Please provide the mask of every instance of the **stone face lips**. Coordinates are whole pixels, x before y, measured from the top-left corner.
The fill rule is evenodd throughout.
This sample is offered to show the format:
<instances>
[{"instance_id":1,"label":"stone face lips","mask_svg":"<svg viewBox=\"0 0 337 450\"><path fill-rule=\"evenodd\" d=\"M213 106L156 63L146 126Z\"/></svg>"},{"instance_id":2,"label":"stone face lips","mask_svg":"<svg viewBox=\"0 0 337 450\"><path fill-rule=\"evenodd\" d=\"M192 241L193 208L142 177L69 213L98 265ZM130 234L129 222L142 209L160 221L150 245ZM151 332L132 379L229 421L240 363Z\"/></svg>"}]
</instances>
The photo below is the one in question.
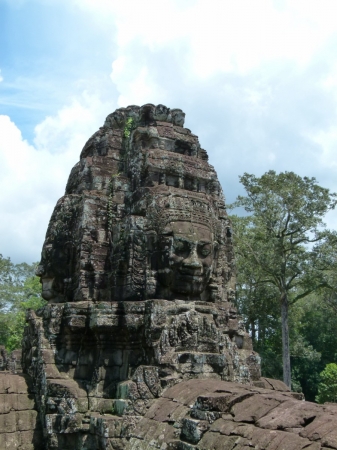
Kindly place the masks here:
<instances>
[{"instance_id":1,"label":"stone face lips","mask_svg":"<svg viewBox=\"0 0 337 450\"><path fill-rule=\"evenodd\" d=\"M48 304L45 308L28 314L23 346L22 368L34 381L35 396L45 436L45 449L92 449L125 448L137 424L168 388L191 379L224 380L248 384L260 378L259 356L252 351L251 341L230 301L234 294L235 283L231 225L226 213L223 194L213 167L209 165L206 151L201 149L197 137L184 127L184 113L178 109L170 109L162 105L145 105L119 109L107 117L104 126L92 136L82 150L81 159L71 172L64 196L58 201L49 224L38 270Z\"/></svg>"}]
</instances>

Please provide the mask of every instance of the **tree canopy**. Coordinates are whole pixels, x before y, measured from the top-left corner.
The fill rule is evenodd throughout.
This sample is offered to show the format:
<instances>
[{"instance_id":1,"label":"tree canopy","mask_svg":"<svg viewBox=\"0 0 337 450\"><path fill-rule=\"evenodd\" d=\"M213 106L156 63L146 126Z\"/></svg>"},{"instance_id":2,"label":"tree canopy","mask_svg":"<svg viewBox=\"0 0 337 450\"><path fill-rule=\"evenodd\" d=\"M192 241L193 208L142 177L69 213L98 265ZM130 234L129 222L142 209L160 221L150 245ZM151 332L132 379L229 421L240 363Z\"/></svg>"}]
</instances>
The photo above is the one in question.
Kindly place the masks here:
<instances>
[{"instance_id":1,"label":"tree canopy","mask_svg":"<svg viewBox=\"0 0 337 450\"><path fill-rule=\"evenodd\" d=\"M240 179L248 195L239 197L232 207L243 207L249 215L242 218L233 215L234 231L236 250L245 263L241 268L253 278L255 305L260 295L259 291L267 289L268 293L281 304L282 334L283 380L290 387L291 379L288 316L289 305L317 290L329 287L328 273L334 258L328 254L327 249L336 248L336 233L326 230L323 218L327 212L335 207L337 199L335 194L317 184L315 178L301 177L292 172L286 172L278 174L274 171L270 171L260 177L245 173Z\"/></svg>"},{"instance_id":2,"label":"tree canopy","mask_svg":"<svg viewBox=\"0 0 337 450\"><path fill-rule=\"evenodd\" d=\"M0 254L0 345L3 345L10 351L21 347L21 343L25 321L25 313L28 308L37 309L46 303L41 296L41 288L39 278L35 276L35 270L36 264L29 264L25 263L17 264L13 264L9 258L5 258Z\"/></svg>"},{"instance_id":3,"label":"tree canopy","mask_svg":"<svg viewBox=\"0 0 337 450\"><path fill-rule=\"evenodd\" d=\"M318 394L316 399L319 403L332 402L337 402L337 364L333 363L329 363L325 368L320 375L320 382L318 386Z\"/></svg>"}]
</instances>

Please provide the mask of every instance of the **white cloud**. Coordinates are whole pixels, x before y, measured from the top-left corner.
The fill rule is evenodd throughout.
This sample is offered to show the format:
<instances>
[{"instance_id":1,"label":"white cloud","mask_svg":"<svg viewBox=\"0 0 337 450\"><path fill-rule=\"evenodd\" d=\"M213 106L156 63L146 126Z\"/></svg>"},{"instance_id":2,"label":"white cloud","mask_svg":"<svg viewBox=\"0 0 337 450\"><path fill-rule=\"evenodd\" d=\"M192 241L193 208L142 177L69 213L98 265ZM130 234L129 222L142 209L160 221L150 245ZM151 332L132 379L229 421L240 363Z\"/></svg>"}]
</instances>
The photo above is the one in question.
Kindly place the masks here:
<instances>
[{"instance_id":1,"label":"white cloud","mask_svg":"<svg viewBox=\"0 0 337 450\"><path fill-rule=\"evenodd\" d=\"M78 155L79 150L83 144L83 138L87 139L90 137L89 133L97 130L102 123L104 112L108 115L109 109L97 97L84 92L80 98L73 98L69 106L64 107L58 111L56 115L47 117L39 124L35 128L35 135L34 143L38 151L45 149L52 153L59 153L73 152Z\"/></svg>"},{"instance_id":2,"label":"white cloud","mask_svg":"<svg viewBox=\"0 0 337 450\"><path fill-rule=\"evenodd\" d=\"M335 19L337 10L336 0L278 0L170 0L141 2L133 0L33 0L62 6L71 3L82 10L81 17L90 17L90 35L96 27L102 37L102 47L97 48L97 40L85 54L111 56L111 74L108 78L109 65L103 64L105 72L92 63L90 76L85 72L72 72L73 67L69 64L69 72L81 78L68 83L60 76L59 89L51 89L48 76L41 74L41 80L47 80L43 89L40 79L35 80L35 89L25 83L15 99L9 96L9 100L39 106L49 102L55 105L47 111L55 111L35 127L35 138L30 145L22 139L19 129L3 115L0 122L7 129L5 134L0 133L0 151L5 153L11 148L11 156L4 157L6 169L0 168L2 195L0 206L5 215L0 230L3 236L0 249L5 254L35 255L39 252L50 215L57 198L62 195L71 166L76 162L83 144L103 122L105 116L116 108L130 104L163 103L170 107L181 107L186 113L186 126L199 135L201 144L208 150L211 163L215 165L229 201L233 201L240 189L237 176L245 171L259 175L268 170L294 170L302 175L315 176L323 185L334 186L337 137L334 127L337 117L337 72L336 57L337 27ZM68 97L70 91L75 93L64 108L55 107L56 99ZM74 64L81 65L81 56L74 49ZM84 89L95 94L77 95ZM26 101L22 100L26 92L30 93ZM109 105L106 98L113 98Z\"/></svg>"},{"instance_id":3,"label":"white cloud","mask_svg":"<svg viewBox=\"0 0 337 450\"><path fill-rule=\"evenodd\" d=\"M316 133L309 134L309 138L314 142L318 144L321 152L321 156L320 160L321 164L327 168L337 170L337 131L335 125L325 130L321 130ZM337 189L337 183L336 186Z\"/></svg>"},{"instance_id":4,"label":"white cloud","mask_svg":"<svg viewBox=\"0 0 337 450\"><path fill-rule=\"evenodd\" d=\"M337 13L337 3L333 0L283 1L283 7L276 7L272 0L238 0L234 2L229 0L203 0L187 2L181 1L164 1L159 8L157 0L148 0L145 4L136 0L126 0L122 2L115 0L74 0L81 8L89 10L101 23L115 22L117 29L117 42L121 55L137 41L152 51L157 51L167 46L179 48L183 42L188 43L189 50L188 61L181 60L182 64L187 62L192 70L193 76L208 77L218 72L246 73L267 61L286 60L294 61L299 66L308 64L311 58L336 31L335 17Z\"/></svg>"},{"instance_id":5,"label":"white cloud","mask_svg":"<svg viewBox=\"0 0 337 450\"><path fill-rule=\"evenodd\" d=\"M164 103L167 92L157 81L155 75L152 74L148 65L134 59L121 56L112 63L112 69L111 78L120 93L118 100L118 106L121 107L132 104L159 103Z\"/></svg>"},{"instance_id":6,"label":"white cloud","mask_svg":"<svg viewBox=\"0 0 337 450\"><path fill-rule=\"evenodd\" d=\"M1 74L1 68L0 71L0 82L4 81L3 80L3 76Z\"/></svg>"},{"instance_id":7,"label":"white cloud","mask_svg":"<svg viewBox=\"0 0 337 450\"><path fill-rule=\"evenodd\" d=\"M225 0L212 0L211 4L205 0L180 2L176 1L165 2L165 7L159 8L156 0L148 0L145 5L137 0L116 1L100 0L81 0L80 7L89 10L100 22L109 23L113 22L116 28L117 55L112 64L111 78L119 93L118 105L152 102L170 103L179 90L179 85L186 85L188 91L199 83L209 83L208 90L222 89L226 80L213 81L215 77L228 76L249 77L259 72L259 80L254 86L244 85L242 95L246 100L247 108L255 109L256 114L267 114L273 95L270 85L294 72L300 75L306 72L327 42L337 35L337 27L333 18L337 9L336 0L325 0L319 4L314 0L303 2L284 1L278 8L272 0L238 0L234 2ZM164 65L171 82L163 74L160 65ZM325 83L333 83L328 78Z\"/></svg>"},{"instance_id":8,"label":"white cloud","mask_svg":"<svg viewBox=\"0 0 337 450\"><path fill-rule=\"evenodd\" d=\"M2 162L0 166L0 189L2 194L0 198L0 207L2 219L0 223L0 243L1 253L5 256L11 256L15 261L19 261L24 256L28 262L39 258L43 240L52 211L58 198L63 195L68 176L73 165L78 161L80 152L86 141L102 124L106 114L107 106L96 98L90 97L84 93L82 97L73 101L70 105L63 108L53 117L48 117L35 128L35 145L31 145L23 139L20 131L7 115L0 115L0 153Z\"/></svg>"}]
</instances>

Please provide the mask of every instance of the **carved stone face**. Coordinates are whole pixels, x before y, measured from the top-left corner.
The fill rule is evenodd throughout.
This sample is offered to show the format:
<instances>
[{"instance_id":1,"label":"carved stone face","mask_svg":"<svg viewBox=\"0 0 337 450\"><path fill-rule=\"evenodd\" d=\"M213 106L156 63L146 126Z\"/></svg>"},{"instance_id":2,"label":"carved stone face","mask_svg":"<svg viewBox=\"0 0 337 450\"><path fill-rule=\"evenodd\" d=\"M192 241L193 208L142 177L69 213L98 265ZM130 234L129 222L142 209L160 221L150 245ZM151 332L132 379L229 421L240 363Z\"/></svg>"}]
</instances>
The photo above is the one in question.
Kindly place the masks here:
<instances>
[{"instance_id":1,"label":"carved stone face","mask_svg":"<svg viewBox=\"0 0 337 450\"><path fill-rule=\"evenodd\" d=\"M165 106L160 104L156 106L155 113L155 119L158 120L163 121L167 120L167 118L169 114L169 108L168 108Z\"/></svg>"},{"instance_id":2,"label":"carved stone face","mask_svg":"<svg viewBox=\"0 0 337 450\"><path fill-rule=\"evenodd\" d=\"M172 109L171 112L173 122L175 125L183 127L184 125L185 118L185 114L181 109L175 108L177 109Z\"/></svg>"},{"instance_id":3,"label":"carved stone face","mask_svg":"<svg viewBox=\"0 0 337 450\"><path fill-rule=\"evenodd\" d=\"M173 294L182 294L191 298L198 298L205 289L211 276L215 245L212 232L208 227L198 224L180 221L171 223L166 235L162 236L161 247L161 254L158 274L159 282L170 290Z\"/></svg>"}]
</instances>

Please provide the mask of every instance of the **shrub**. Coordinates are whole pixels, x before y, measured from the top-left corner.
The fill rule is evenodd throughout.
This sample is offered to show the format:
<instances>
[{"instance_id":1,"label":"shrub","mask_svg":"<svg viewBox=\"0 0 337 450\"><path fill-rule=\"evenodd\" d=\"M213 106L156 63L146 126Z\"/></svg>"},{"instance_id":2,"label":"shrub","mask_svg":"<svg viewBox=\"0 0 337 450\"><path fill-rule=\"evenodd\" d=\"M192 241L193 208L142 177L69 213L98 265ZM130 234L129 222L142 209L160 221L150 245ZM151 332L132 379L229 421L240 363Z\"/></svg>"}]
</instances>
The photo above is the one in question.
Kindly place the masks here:
<instances>
[{"instance_id":1,"label":"shrub","mask_svg":"<svg viewBox=\"0 0 337 450\"><path fill-rule=\"evenodd\" d=\"M325 369L320 373L320 382L318 386L318 395L316 396L316 400L318 403L331 402L337 402L337 364L331 363L326 365Z\"/></svg>"}]
</instances>

